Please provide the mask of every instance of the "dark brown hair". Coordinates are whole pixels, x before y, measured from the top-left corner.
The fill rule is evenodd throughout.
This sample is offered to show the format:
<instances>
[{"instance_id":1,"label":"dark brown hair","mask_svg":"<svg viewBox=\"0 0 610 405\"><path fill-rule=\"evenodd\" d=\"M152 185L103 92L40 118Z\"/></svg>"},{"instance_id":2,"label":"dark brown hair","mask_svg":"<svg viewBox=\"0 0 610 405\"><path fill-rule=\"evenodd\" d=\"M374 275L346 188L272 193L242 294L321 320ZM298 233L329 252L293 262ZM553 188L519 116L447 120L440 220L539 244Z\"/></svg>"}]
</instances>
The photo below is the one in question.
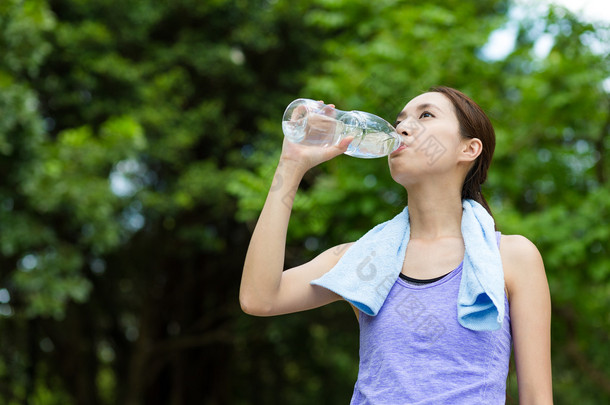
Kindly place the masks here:
<instances>
[{"instance_id":1,"label":"dark brown hair","mask_svg":"<svg viewBox=\"0 0 610 405\"><path fill-rule=\"evenodd\" d=\"M487 173L491 163L496 144L495 132L491 122L483 110L471 99L463 93L450 87L442 86L429 88L429 92L437 92L446 96L453 104L460 128L460 135L465 138L478 138L482 143L482 151L475 161L474 164L466 176L462 189L462 199L471 199L476 201L482 205L493 217L491 210L481 191L481 185L487 180Z\"/></svg>"}]
</instances>

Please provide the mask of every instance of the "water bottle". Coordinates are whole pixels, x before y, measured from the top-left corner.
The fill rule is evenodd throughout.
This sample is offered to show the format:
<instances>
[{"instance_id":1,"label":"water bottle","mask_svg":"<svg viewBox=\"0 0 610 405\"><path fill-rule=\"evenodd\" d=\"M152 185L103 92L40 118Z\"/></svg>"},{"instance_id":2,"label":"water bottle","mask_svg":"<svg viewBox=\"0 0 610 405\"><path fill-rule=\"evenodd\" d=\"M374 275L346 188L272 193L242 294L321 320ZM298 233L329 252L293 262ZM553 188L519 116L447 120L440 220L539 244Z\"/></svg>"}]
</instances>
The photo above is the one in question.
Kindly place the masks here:
<instances>
[{"instance_id":1,"label":"water bottle","mask_svg":"<svg viewBox=\"0 0 610 405\"><path fill-rule=\"evenodd\" d=\"M286 109L283 117L282 126L285 137L292 142L306 145L319 146L327 146L336 145L343 139L350 136L354 137L345 154L355 157L364 158L374 158L386 156L398 149L402 140L395 130L387 121L370 113L359 111L342 111L320 102L308 99L297 99L290 103Z\"/></svg>"}]
</instances>

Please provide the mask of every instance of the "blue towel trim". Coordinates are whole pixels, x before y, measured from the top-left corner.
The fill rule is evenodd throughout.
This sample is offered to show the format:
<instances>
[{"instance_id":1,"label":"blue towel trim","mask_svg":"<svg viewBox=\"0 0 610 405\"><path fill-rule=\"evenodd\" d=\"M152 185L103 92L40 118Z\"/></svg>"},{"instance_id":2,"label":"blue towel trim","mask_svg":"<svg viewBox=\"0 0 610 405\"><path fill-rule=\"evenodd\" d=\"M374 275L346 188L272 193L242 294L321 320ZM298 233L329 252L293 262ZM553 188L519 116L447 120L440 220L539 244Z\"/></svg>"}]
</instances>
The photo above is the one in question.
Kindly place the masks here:
<instances>
[{"instance_id":1,"label":"blue towel trim","mask_svg":"<svg viewBox=\"0 0 610 405\"><path fill-rule=\"evenodd\" d=\"M369 231L348 249L336 265L326 274L310 283L329 289L342 297L364 313L373 316L377 314L403 267L406 250L410 235L410 228L408 206L403 211L392 219L376 226ZM463 201L463 212L461 228L465 246L465 253L457 304L458 321L463 327L477 331L493 331L501 328L505 313L504 300L505 296L503 270L498 245L500 235L496 233L493 219L485 209L477 202L468 199Z\"/></svg>"}]
</instances>

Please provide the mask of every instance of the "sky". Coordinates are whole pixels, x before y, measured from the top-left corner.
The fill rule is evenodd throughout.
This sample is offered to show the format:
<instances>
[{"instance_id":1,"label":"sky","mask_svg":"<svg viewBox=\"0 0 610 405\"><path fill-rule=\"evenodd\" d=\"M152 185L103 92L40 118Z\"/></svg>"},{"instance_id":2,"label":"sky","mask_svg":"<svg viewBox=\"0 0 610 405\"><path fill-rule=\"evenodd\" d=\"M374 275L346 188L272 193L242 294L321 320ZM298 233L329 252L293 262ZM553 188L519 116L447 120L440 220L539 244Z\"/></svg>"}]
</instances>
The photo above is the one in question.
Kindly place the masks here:
<instances>
[{"instance_id":1,"label":"sky","mask_svg":"<svg viewBox=\"0 0 610 405\"><path fill-rule=\"evenodd\" d=\"M555 4L566 8L577 15L582 17L583 20L593 22L600 22L610 24L610 4L609 0L515 0L517 6L512 8L510 12L511 20L506 24L492 33L486 46L482 49L482 53L485 58L491 60L500 60L507 56L513 49L518 29L518 20L526 16L531 16L533 5L535 13L539 13L541 16L545 14L549 4ZM553 37L549 34L542 34L534 46L534 53L543 59L553 47Z\"/></svg>"},{"instance_id":2,"label":"sky","mask_svg":"<svg viewBox=\"0 0 610 405\"><path fill-rule=\"evenodd\" d=\"M601 20L606 22L610 22L610 3L606 0L557 0L549 1L547 0L543 3L552 3L563 6L578 15L582 15L587 20ZM518 2L524 2L523 0Z\"/></svg>"}]
</instances>

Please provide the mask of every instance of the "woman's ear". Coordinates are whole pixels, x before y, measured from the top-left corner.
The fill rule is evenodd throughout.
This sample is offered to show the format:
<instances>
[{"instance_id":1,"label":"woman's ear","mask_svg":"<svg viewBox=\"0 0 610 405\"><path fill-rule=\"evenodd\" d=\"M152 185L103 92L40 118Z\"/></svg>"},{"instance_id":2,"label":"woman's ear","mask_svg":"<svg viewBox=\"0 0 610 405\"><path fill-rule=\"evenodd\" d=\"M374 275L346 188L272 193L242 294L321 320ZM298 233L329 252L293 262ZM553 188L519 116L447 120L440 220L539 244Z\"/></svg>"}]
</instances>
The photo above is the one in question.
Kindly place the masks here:
<instances>
[{"instance_id":1,"label":"woman's ear","mask_svg":"<svg viewBox=\"0 0 610 405\"><path fill-rule=\"evenodd\" d=\"M461 156L460 161L464 161L468 162L473 161L482 153L483 147L481 140L477 138L469 138L462 141L461 152Z\"/></svg>"}]
</instances>

